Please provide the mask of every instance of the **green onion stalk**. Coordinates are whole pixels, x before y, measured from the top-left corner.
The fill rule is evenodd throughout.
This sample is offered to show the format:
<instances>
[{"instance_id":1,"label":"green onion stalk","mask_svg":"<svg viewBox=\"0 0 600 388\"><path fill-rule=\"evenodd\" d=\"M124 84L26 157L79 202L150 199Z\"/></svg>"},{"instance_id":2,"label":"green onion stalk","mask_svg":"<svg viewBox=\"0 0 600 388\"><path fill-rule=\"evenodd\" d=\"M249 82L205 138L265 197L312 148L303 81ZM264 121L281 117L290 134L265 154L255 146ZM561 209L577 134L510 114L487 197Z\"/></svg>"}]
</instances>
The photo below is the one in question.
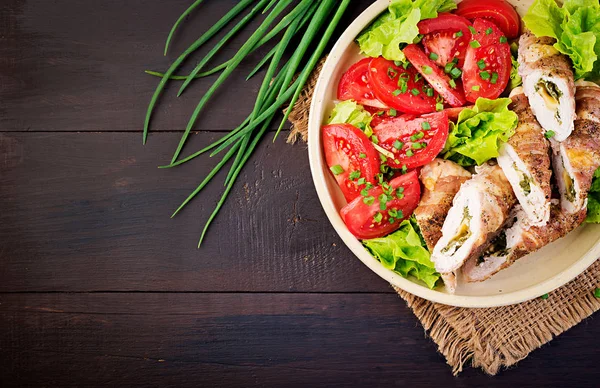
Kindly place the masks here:
<instances>
[{"instance_id":1,"label":"green onion stalk","mask_svg":"<svg viewBox=\"0 0 600 388\"><path fill-rule=\"evenodd\" d=\"M159 168L172 168L188 162L210 150L212 157L227 149L218 163L175 211L172 216L178 214L212 179L233 158L224 184L225 188L215 208L209 217L202 231L198 246L202 243L211 224L226 200L239 174L261 140L267 132L278 112L286 105L293 106L323 53L351 0L242 0L212 26L184 51L165 72L145 71L161 79L149 103L143 129L143 144L147 141L152 114L160 96L167 83L172 80L184 80L179 90L178 97L195 79L219 73L217 78L200 100L190 118L170 163ZM215 92L249 55L276 37L280 39L251 71L247 78L253 77L262 69L267 66L253 109L240 125L214 142L184 158L179 158L189 135L206 104ZM232 58L206 71L204 69L219 51L229 43L231 39L259 14L267 16ZM210 49L187 76L174 74L186 59L218 33L229 25L231 21L247 9L251 9ZM165 46L165 55L176 31L187 16L200 6L203 0L196 0L178 19L169 33ZM277 137L290 113L289 108L281 121L273 140ZM283 63L282 58L290 47L290 59ZM299 44L289 44L300 37ZM316 48L309 50L316 43Z\"/></svg>"}]
</instances>

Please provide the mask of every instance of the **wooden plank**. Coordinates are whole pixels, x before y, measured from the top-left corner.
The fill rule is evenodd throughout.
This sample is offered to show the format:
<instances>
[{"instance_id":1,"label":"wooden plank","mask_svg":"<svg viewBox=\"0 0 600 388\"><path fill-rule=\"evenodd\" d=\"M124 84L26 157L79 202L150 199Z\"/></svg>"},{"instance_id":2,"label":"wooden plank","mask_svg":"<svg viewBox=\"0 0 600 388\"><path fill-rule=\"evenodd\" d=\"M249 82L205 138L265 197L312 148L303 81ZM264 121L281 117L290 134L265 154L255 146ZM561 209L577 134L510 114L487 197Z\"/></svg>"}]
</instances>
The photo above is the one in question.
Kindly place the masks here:
<instances>
[{"instance_id":1,"label":"wooden plank","mask_svg":"<svg viewBox=\"0 0 600 388\"><path fill-rule=\"evenodd\" d=\"M521 387L558 386L592 387L600 377L597 359L599 321L591 320L571 330L521 363L519 367L490 378L477 371L469 371L458 378L453 378L448 367L407 308L402 306L395 295L287 294L42 294L0 295L0 377L2 386L208 386L230 387L241 386L434 386L517 386Z\"/></svg>"},{"instance_id":2,"label":"wooden plank","mask_svg":"<svg viewBox=\"0 0 600 388\"><path fill-rule=\"evenodd\" d=\"M209 232L204 246L198 250L196 246L203 225L221 194L224 174L219 175L190 206L172 220L168 217L205 176L216 162L206 156L175 169L167 170L155 168L169 159L180 136L176 133L160 133L144 148L138 133L0 133L0 165L2 210L0 214L0 261L0 291L80 291L103 290L188 291L310 291L391 292L389 286L369 270L345 248L326 218L316 196L309 171L305 145L287 146L281 136L274 145L268 135L245 168L225 205ZM186 152L191 153L217 138L218 134L202 132L193 136Z\"/></svg>"},{"instance_id":3,"label":"wooden plank","mask_svg":"<svg viewBox=\"0 0 600 388\"><path fill-rule=\"evenodd\" d=\"M165 40L172 24L189 4L189 0L126 2L119 0L105 0L94 4L73 0L55 2L43 0L4 0L0 6L0 113L0 131L138 131L142 129L147 105L158 82L156 78L143 73L144 69L165 70L172 61L213 23L235 4L235 0L206 1L187 20L176 35L172 49L166 58L162 54ZM262 77L255 77L246 83L245 77L270 47L266 47L247 59L217 93L206 108L195 128L199 130L228 130L239 125L252 109ZM183 130L198 101L216 78L215 76L198 81L178 99L175 95L180 83L174 83L161 98L152 121L152 130ZM258 18L238 35L229 47L215 58L213 64L219 64L230 58L258 25ZM345 25L370 4L369 0L353 1L351 9L341 25ZM208 45L187 62L182 72L188 72L212 46Z\"/></svg>"}]
</instances>

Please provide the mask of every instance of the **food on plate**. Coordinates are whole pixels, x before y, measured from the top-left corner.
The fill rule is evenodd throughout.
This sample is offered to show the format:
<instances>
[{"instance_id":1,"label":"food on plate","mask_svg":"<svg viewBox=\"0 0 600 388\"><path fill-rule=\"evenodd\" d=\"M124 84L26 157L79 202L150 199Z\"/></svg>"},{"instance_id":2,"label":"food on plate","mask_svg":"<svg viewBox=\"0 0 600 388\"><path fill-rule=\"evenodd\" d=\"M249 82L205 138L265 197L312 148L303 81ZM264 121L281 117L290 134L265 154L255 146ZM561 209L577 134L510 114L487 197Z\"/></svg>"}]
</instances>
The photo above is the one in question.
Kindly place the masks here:
<instances>
[{"instance_id":1,"label":"food on plate","mask_svg":"<svg viewBox=\"0 0 600 388\"><path fill-rule=\"evenodd\" d=\"M515 209L514 214L515 221L512 226L502 231L494 240L483 255L471 257L462 268L463 279L469 282L475 282L484 281L496 273L512 264L518 259L541 248L550 243L566 235L582 223L585 217L585 210L572 214L564 212L559 205L554 204L551 209L551 215L548 223L542 226L535 226L530 223L528 216L518 204Z\"/></svg>"},{"instance_id":2,"label":"food on plate","mask_svg":"<svg viewBox=\"0 0 600 388\"><path fill-rule=\"evenodd\" d=\"M568 138L562 142L552 141L552 159L558 187L561 199L561 207L568 213L577 213L586 206L588 192L591 186L594 173L600 165L600 87L594 83L583 81L578 81L575 99L577 104L577 117L574 130Z\"/></svg>"},{"instance_id":3,"label":"food on plate","mask_svg":"<svg viewBox=\"0 0 600 388\"><path fill-rule=\"evenodd\" d=\"M501 168L497 165L484 165L476 168L476 172L471 179L462 184L445 219L442 229L442 236L434 247L431 258L435 265L436 270L441 273L450 273L458 270L469 257L481 254L488 244L504 225L512 208L516 201L513 191Z\"/></svg>"},{"instance_id":4,"label":"food on plate","mask_svg":"<svg viewBox=\"0 0 600 388\"><path fill-rule=\"evenodd\" d=\"M523 93L523 89L519 87L511 92L512 100L510 107L518 116L518 124L514 134L507 142L502 145L497 161L509 181L518 200L531 224L538 225L544 225L550 217L550 205L551 193L550 180L552 175L549 152L550 148L549 141L544 137L542 129L531 111L527 97Z\"/></svg>"},{"instance_id":5,"label":"food on plate","mask_svg":"<svg viewBox=\"0 0 600 388\"><path fill-rule=\"evenodd\" d=\"M447 292L454 293L462 282L483 281L520 258L566 235L584 221L600 224L600 86L589 81L600 78L600 6L596 0L565 0L563 7L550 0L536 0L524 18L526 27L521 33L521 19L511 4L504 0L464 0L457 5L451 0L391 0L387 10L356 38L362 58L348 68L339 81L336 104L321 132L326 161L348 203L339 212L349 230L385 268L434 288L444 283Z\"/></svg>"},{"instance_id":6,"label":"food on plate","mask_svg":"<svg viewBox=\"0 0 600 388\"><path fill-rule=\"evenodd\" d=\"M553 46L555 39L547 37L538 38L527 31L521 36L519 46L519 73L522 77L524 90L533 111L537 119L546 132L553 134L553 138L558 141L563 141L570 135L573 129L575 116L575 88L572 67L567 56L563 55Z\"/></svg>"}]
</instances>

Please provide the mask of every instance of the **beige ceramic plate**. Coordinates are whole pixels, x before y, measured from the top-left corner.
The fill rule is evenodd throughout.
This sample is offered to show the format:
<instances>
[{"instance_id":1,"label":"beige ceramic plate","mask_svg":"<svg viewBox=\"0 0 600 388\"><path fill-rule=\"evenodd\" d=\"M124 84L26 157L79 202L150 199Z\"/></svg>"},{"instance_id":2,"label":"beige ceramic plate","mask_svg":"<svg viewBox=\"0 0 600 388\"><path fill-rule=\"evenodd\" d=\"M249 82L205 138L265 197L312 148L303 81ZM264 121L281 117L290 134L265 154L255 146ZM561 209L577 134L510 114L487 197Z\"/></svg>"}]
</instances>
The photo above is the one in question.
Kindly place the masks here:
<instances>
[{"instance_id":1,"label":"beige ceramic plate","mask_svg":"<svg viewBox=\"0 0 600 388\"><path fill-rule=\"evenodd\" d=\"M359 50L354 41L355 37L373 20L387 8L388 0L378 0L358 17L343 34L332 49L319 78L312 101L309 124L309 156L312 175L320 201L331 223L344 242L361 261L386 281L413 294L431 301L461 307L489 307L513 304L538 297L555 289L576 277L595 261L600 254L600 225L583 225L564 238L520 260L510 267L485 282L472 284L460 285L454 294L449 294L444 288L431 290L413 279L406 279L384 267L365 250L359 241L348 230L339 215L339 211L346 203L334 179L329 172L323 155L320 128L330 113L336 94L337 84L342 73L353 63L359 59ZM532 0L512 1L522 16L527 9Z\"/></svg>"}]
</instances>

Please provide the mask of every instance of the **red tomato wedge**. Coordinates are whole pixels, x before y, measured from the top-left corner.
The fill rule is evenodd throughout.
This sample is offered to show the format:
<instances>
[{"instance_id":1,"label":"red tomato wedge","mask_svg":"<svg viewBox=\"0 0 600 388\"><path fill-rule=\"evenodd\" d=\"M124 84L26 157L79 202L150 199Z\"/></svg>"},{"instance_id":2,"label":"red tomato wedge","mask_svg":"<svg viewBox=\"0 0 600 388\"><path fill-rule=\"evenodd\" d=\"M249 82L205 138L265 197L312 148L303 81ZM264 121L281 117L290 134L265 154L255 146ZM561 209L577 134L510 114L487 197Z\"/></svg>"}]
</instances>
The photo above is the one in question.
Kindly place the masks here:
<instances>
[{"instance_id":1,"label":"red tomato wedge","mask_svg":"<svg viewBox=\"0 0 600 388\"><path fill-rule=\"evenodd\" d=\"M379 173L380 167L380 159L378 154L373 145L366 135L360 129L348 124L333 124L322 127L323 145L327 163L334 175L347 201L350 201L360 195L360 191L365 187L366 182L375 183L375 175ZM365 183L359 184L363 177Z\"/></svg>"},{"instance_id":2,"label":"red tomato wedge","mask_svg":"<svg viewBox=\"0 0 600 388\"><path fill-rule=\"evenodd\" d=\"M462 77L465 94L467 101L474 102L480 97L491 99L499 97L506 87L510 79L511 63L511 55L509 45L503 37L502 33L493 23L483 19L476 19L473 24L476 32L473 36L473 42L477 43L469 46L466 54Z\"/></svg>"},{"instance_id":3,"label":"red tomato wedge","mask_svg":"<svg viewBox=\"0 0 600 388\"><path fill-rule=\"evenodd\" d=\"M343 75L338 85L337 98L340 100L348 100L352 99L362 105L374 107L382 109L387 109L387 106L377 99L374 95L369 82L369 64L372 58L364 58L350 67Z\"/></svg>"},{"instance_id":4,"label":"red tomato wedge","mask_svg":"<svg viewBox=\"0 0 600 388\"><path fill-rule=\"evenodd\" d=\"M456 83L440 68L415 44L409 44L403 51L406 57L409 61L416 69L449 105L456 107L464 105L466 101L461 89L457 87ZM454 82L453 87L450 83Z\"/></svg>"},{"instance_id":5,"label":"red tomato wedge","mask_svg":"<svg viewBox=\"0 0 600 388\"><path fill-rule=\"evenodd\" d=\"M443 148L447 140L449 127L447 112L443 111L416 117L409 115L388 118L372 128L374 133L377 137L379 146L392 153L394 158L387 157L386 164L393 168L401 168L405 165L407 169L412 169L426 164L433 160Z\"/></svg>"},{"instance_id":6,"label":"red tomato wedge","mask_svg":"<svg viewBox=\"0 0 600 388\"><path fill-rule=\"evenodd\" d=\"M372 59L369 68L369 75L371 82L371 86L376 97L385 104L402 112L418 114L434 112L436 104L436 93L425 82L420 74L411 65L406 69L400 66L396 66L393 62L380 57ZM429 96L426 92L431 89Z\"/></svg>"},{"instance_id":7,"label":"red tomato wedge","mask_svg":"<svg viewBox=\"0 0 600 388\"><path fill-rule=\"evenodd\" d=\"M455 13L470 20L481 18L489 20L496 24L508 38L515 38L519 35L521 20L517 12L507 1L501 0L464 0L459 3Z\"/></svg>"},{"instance_id":8,"label":"red tomato wedge","mask_svg":"<svg viewBox=\"0 0 600 388\"><path fill-rule=\"evenodd\" d=\"M453 14L441 13L437 18L422 20L418 25L420 34L425 35L421 41L426 53L429 58L442 67L457 57L458 59L457 67L462 68L467 47L471 38L471 34L468 27L472 25L467 19Z\"/></svg>"},{"instance_id":9,"label":"red tomato wedge","mask_svg":"<svg viewBox=\"0 0 600 388\"><path fill-rule=\"evenodd\" d=\"M370 189L367 197L359 196L340 210L340 214L350 232L359 239L368 239L382 237L398 229L402 221L410 217L420 200L420 186L416 170L392 179L389 183Z\"/></svg>"}]
</instances>

